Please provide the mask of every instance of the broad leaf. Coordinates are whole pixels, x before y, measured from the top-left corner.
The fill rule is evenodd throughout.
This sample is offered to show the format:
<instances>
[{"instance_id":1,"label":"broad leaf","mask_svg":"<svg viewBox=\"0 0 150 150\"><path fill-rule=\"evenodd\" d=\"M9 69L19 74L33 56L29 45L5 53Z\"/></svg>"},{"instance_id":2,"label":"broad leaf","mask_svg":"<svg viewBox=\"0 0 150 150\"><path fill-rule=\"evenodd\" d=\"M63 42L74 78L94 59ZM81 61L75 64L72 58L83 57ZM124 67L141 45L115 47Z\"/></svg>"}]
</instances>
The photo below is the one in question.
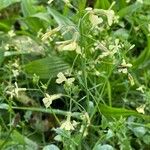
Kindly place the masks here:
<instances>
[{"instance_id":1,"label":"broad leaf","mask_svg":"<svg viewBox=\"0 0 150 150\"><path fill-rule=\"evenodd\" d=\"M33 61L25 65L25 71L30 75L31 75L35 74L41 78L45 79L48 78L56 76L59 72L63 72L67 70L68 68L69 70L69 65L62 60L61 58L53 56L54 57L50 56L52 57L49 57Z\"/></svg>"},{"instance_id":2,"label":"broad leaf","mask_svg":"<svg viewBox=\"0 0 150 150\"><path fill-rule=\"evenodd\" d=\"M103 104L99 104L99 107L101 112L105 117L114 118L118 118L122 116L125 117L132 116L141 117L145 119L150 120L150 116L144 115L137 112L133 110L130 110L122 108L117 108L108 106Z\"/></svg>"},{"instance_id":3,"label":"broad leaf","mask_svg":"<svg viewBox=\"0 0 150 150\"><path fill-rule=\"evenodd\" d=\"M69 30L68 29L68 27L74 29L72 31L76 32L78 30L76 25L68 18L64 16L57 11L49 7L48 6L48 11L50 14L51 15L52 15L54 19L57 23L58 25L62 27L62 32ZM64 38L67 38L65 39L72 37L72 33L70 32L71 33L67 32L69 33L65 34Z\"/></svg>"}]
</instances>

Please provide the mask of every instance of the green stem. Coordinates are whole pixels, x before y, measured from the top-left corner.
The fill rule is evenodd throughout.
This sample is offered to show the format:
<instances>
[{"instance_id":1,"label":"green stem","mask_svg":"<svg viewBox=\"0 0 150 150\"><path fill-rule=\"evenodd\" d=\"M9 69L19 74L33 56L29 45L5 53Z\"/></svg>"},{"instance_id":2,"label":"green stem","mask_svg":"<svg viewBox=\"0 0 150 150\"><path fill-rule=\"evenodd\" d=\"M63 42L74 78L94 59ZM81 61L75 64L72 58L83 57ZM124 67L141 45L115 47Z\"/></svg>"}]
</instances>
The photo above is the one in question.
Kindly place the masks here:
<instances>
[{"instance_id":1,"label":"green stem","mask_svg":"<svg viewBox=\"0 0 150 150\"><path fill-rule=\"evenodd\" d=\"M52 114L54 113L54 114L66 116L68 113L68 111L65 111L57 109L47 109L43 108L29 107L12 107L12 109L23 110L30 110L31 111L40 112ZM72 113L71 114L72 117L77 119L81 119L80 115L81 117L81 113L75 112L74 112Z\"/></svg>"}]
</instances>

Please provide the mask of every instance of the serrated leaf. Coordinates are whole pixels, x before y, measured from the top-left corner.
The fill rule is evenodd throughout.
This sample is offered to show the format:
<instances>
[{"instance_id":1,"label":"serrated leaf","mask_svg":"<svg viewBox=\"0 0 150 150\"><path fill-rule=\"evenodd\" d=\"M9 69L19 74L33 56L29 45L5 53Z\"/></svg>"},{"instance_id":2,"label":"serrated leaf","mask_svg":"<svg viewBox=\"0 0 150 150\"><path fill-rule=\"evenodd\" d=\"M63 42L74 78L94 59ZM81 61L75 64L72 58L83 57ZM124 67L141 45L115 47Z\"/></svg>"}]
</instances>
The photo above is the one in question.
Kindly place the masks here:
<instances>
[{"instance_id":1,"label":"serrated leaf","mask_svg":"<svg viewBox=\"0 0 150 150\"><path fill-rule=\"evenodd\" d=\"M53 56L41 59L36 60L29 63L24 66L26 67L24 67L26 72L30 75L36 74L38 76L43 79L46 79L51 77L55 77L59 72L63 72L67 70L68 68L69 70L69 65L60 58L55 56L51 57Z\"/></svg>"}]
</instances>

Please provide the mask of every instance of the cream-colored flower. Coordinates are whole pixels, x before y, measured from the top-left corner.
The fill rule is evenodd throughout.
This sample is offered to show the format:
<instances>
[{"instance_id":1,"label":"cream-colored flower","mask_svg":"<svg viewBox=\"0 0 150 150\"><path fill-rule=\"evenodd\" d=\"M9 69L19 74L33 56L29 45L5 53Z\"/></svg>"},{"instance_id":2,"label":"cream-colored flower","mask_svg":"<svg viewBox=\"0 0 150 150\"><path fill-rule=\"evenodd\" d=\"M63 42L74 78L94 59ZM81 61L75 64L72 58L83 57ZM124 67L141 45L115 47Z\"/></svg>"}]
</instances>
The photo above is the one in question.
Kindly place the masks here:
<instances>
[{"instance_id":1,"label":"cream-colored flower","mask_svg":"<svg viewBox=\"0 0 150 150\"><path fill-rule=\"evenodd\" d=\"M144 110L146 105L144 105L146 104L142 105L136 108L136 110L140 113L145 114L145 111Z\"/></svg>"},{"instance_id":2,"label":"cream-colored flower","mask_svg":"<svg viewBox=\"0 0 150 150\"><path fill-rule=\"evenodd\" d=\"M145 87L146 86L142 85L141 86L136 89L136 90L141 92L144 93Z\"/></svg>"},{"instance_id":3,"label":"cream-colored flower","mask_svg":"<svg viewBox=\"0 0 150 150\"><path fill-rule=\"evenodd\" d=\"M103 19L100 17L99 17L91 12L89 16L89 19L93 27L95 27L103 22Z\"/></svg>"},{"instance_id":4,"label":"cream-colored flower","mask_svg":"<svg viewBox=\"0 0 150 150\"><path fill-rule=\"evenodd\" d=\"M8 44L7 43L4 47L5 50L9 50L10 45Z\"/></svg>"},{"instance_id":5,"label":"cream-colored flower","mask_svg":"<svg viewBox=\"0 0 150 150\"><path fill-rule=\"evenodd\" d=\"M54 0L48 0L47 4L51 4Z\"/></svg>"},{"instance_id":6,"label":"cream-colored flower","mask_svg":"<svg viewBox=\"0 0 150 150\"><path fill-rule=\"evenodd\" d=\"M65 41L60 45L57 47L59 51L74 51L77 47L77 42L72 40L68 40L66 41ZM58 45L58 42L57 43Z\"/></svg>"},{"instance_id":7,"label":"cream-colored flower","mask_svg":"<svg viewBox=\"0 0 150 150\"><path fill-rule=\"evenodd\" d=\"M75 80L75 78L66 78L64 74L61 72L59 72L57 76L56 83L60 84L64 82L68 85L70 86Z\"/></svg>"},{"instance_id":8,"label":"cream-colored flower","mask_svg":"<svg viewBox=\"0 0 150 150\"><path fill-rule=\"evenodd\" d=\"M72 39L71 39L64 41L58 41L55 43L59 46L57 46L58 51L76 51L77 54L81 54L81 50L80 45L79 47L77 40L78 42L79 37L79 33L77 32L76 31L73 35Z\"/></svg>"},{"instance_id":9,"label":"cream-colored flower","mask_svg":"<svg viewBox=\"0 0 150 150\"><path fill-rule=\"evenodd\" d=\"M63 73L61 72L59 72L57 76L56 83L60 84L67 80L67 79Z\"/></svg>"},{"instance_id":10,"label":"cream-colored flower","mask_svg":"<svg viewBox=\"0 0 150 150\"><path fill-rule=\"evenodd\" d=\"M69 78L66 80L66 84L70 86L71 84L72 86L72 84L75 80L75 78Z\"/></svg>"},{"instance_id":11,"label":"cream-colored flower","mask_svg":"<svg viewBox=\"0 0 150 150\"><path fill-rule=\"evenodd\" d=\"M17 82L13 83L15 84L15 87L14 92L16 97L20 96L19 95L19 92L22 91L26 91L26 88L18 88L18 86Z\"/></svg>"},{"instance_id":12,"label":"cream-colored flower","mask_svg":"<svg viewBox=\"0 0 150 150\"><path fill-rule=\"evenodd\" d=\"M67 117L66 121L65 121L61 124L60 129L63 129L67 131L74 130L75 129L73 125L73 123L71 123L71 112L69 112Z\"/></svg>"},{"instance_id":13,"label":"cream-colored flower","mask_svg":"<svg viewBox=\"0 0 150 150\"><path fill-rule=\"evenodd\" d=\"M128 63L126 63L125 59L123 59L121 64L118 69L118 71L123 73L126 74L128 73L128 68L132 67L132 64Z\"/></svg>"},{"instance_id":14,"label":"cream-colored flower","mask_svg":"<svg viewBox=\"0 0 150 150\"><path fill-rule=\"evenodd\" d=\"M108 24L110 27L113 23L113 19L114 21L115 14L113 10L107 10L106 13L107 18L108 22Z\"/></svg>"},{"instance_id":15,"label":"cream-colored flower","mask_svg":"<svg viewBox=\"0 0 150 150\"><path fill-rule=\"evenodd\" d=\"M82 54L81 49L81 48L78 44L76 48L76 53L78 54Z\"/></svg>"},{"instance_id":16,"label":"cream-colored flower","mask_svg":"<svg viewBox=\"0 0 150 150\"><path fill-rule=\"evenodd\" d=\"M17 69L12 69L13 76L15 77L19 76L19 70Z\"/></svg>"},{"instance_id":17,"label":"cream-colored flower","mask_svg":"<svg viewBox=\"0 0 150 150\"><path fill-rule=\"evenodd\" d=\"M126 0L126 3L130 3L131 0Z\"/></svg>"},{"instance_id":18,"label":"cream-colored flower","mask_svg":"<svg viewBox=\"0 0 150 150\"><path fill-rule=\"evenodd\" d=\"M47 108L52 104L53 100L54 100L58 99L62 97L62 94L57 94L49 95L48 93L44 94L47 95L42 99L44 100L42 100L46 108Z\"/></svg>"},{"instance_id":19,"label":"cream-colored flower","mask_svg":"<svg viewBox=\"0 0 150 150\"><path fill-rule=\"evenodd\" d=\"M59 26L49 31L42 35L42 41L44 41L50 37L52 36L50 35L53 35L57 33L59 30L60 32L61 27Z\"/></svg>"},{"instance_id":20,"label":"cream-colored flower","mask_svg":"<svg viewBox=\"0 0 150 150\"><path fill-rule=\"evenodd\" d=\"M86 121L88 127L90 124L90 118L88 113L86 111L81 117L83 121Z\"/></svg>"},{"instance_id":21,"label":"cream-colored flower","mask_svg":"<svg viewBox=\"0 0 150 150\"><path fill-rule=\"evenodd\" d=\"M58 51L61 51L59 52L64 51L76 51L77 54L81 54L81 49L77 42L75 41L77 40L71 40L73 39L64 41L58 42L55 43L60 45L57 46Z\"/></svg>"},{"instance_id":22,"label":"cream-colored flower","mask_svg":"<svg viewBox=\"0 0 150 150\"><path fill-rule=\"evenodd\" d=\"M83 133L83 137L86 137L88 135L88 128L87 127L85 127L85 125L81 125L81 127L79 131L80 133ZM85 128L87 128L85 129ZM84 132L84 133L83 132Z\"/></svg>"},{"instance_id":23,"label":"cream-colored flower","mask_svg":"<svg viewBox=\"0 0 150 150\"><path fill-rule=\"evenodd\" d=\"M115 39L115 44L113 45L109 45L109 49L114 51L117 52L121 47L121 45L119 43L119 39Z\"/></svg>"},{"instance_id":24,"label":"cream-colored flower","mask_svg":"<svg viewBox=\"0 0 150 150\"><path fill-rule=\"evenodd\" d=\"M134 79L130 73L128 73L128 78L130 82L131 86L135 85Z\"/></svg>"},{"instance_id":25,"label":"cream-colored flower","mask_svg":"<svg viewBox=\"0 0 150 150\"><path fill-rule=\"evenodd\" d=\"M18 88L18 86L17 82L15 82L13 87L12 85L6 92L6 94L10 95L11 100L14 96L15 97L18 98L19 94L19 92L24 91L26 91L26 88Z\"/></svg>"},{"instance_id":26,"label":"cream-colored flower","mask_svg":"<svg viewBox=\"0 0 150 150\"><path fill-rule=\"evenodd\" d=\"M115 16L115 15L114 11L109 9L110 10L97 9L93 9L95 10L90 10L94 12L94 14L99 15L106 16L107 18L108 24L110 27L113 23Z\"/></svg>"},{"instance_id":27,"label":"cream-colored flower","mask_svg":"<svg viewBox=\"0 0 150 150\"><path fill-rule=\"evenodd\" d=\"M8 33L8 34L10 37L14 37L16 35L14 31L15 30L10 30Z\"/></svg>"}]
</instances>

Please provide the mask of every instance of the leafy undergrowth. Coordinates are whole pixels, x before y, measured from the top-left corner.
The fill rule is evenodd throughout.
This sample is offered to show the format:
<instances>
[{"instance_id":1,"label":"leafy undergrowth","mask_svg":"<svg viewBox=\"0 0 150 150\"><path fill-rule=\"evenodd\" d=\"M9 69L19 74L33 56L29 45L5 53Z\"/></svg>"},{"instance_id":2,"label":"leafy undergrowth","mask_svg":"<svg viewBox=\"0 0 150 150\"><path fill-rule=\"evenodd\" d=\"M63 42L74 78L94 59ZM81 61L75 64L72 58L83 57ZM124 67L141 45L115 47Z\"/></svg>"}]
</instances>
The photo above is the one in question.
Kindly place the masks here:
<instances>
[{"instance_id":1,"label":"leafy undergrowth","mask_svg":"<svg viewBox=\"0 0 150 150\"><path fill-rule=\"evenodd\" d=\"M121 0L116 2L112 0L97 0L93 1L87 0L48 0L0 0L0 83L0 149L5 150L37 150L41 149L46 150L113 150L146 150L150 149L150 47L150 0Z\"/></svg>"}]
</instances>

